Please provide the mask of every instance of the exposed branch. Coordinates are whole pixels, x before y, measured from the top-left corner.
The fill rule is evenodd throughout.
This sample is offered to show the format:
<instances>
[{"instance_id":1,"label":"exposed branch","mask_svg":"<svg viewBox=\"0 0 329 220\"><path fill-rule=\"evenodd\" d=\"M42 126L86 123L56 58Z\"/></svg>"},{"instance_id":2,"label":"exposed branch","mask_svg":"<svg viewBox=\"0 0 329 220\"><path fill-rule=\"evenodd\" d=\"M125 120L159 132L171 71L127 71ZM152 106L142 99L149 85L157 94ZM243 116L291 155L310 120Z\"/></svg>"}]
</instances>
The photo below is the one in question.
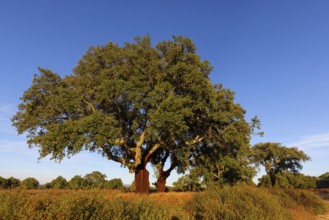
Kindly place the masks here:
<instances>
[{"instance_id":1,"label":"exposed branch","mask_svg":"<svg viewBox=\"0 0 329 220\"><path fill-rule=\"evenodd\" d=\"M133 172L133 164L126 159L122 157L120 157L113 155L113 153L109 150L111 149L107 149L104 145L102 148L104 152L105 153L108 160L112 160L119 163L128 168L130 172Z\"/></svg>"},{"instance_id":2,"label":"exposed branch","mask_svg":"<svg viewBox=\"0 0 329 220\"><path fill-rule=\"evenodd\" d=\"M166 162L166 161L170 154L169 155L169 151L166 151L165 155L161 160L161 165L164 166Z\"/></svg>"},{"instance_id":3,"label":"exposed branch","mask_svg":"<svg viewBox=\"0 0 329 220\"><path fill-rule=\"evenodd\" d=\"M197 135L194 139L190 141L186 141L186 143L185 141L186 145L193 145L200 142L204 139L204 137L200 137Z\"/></svg>"},{"instance_id":4,"label":"exposed branch","mask_svg":"<svg viewBox=\"0 0 329 220\"><path fill-rule=\"evenodd\" d=\"M160 146L160 143L155 144L150 150L149 150L144 159L144 164L145 166L148 161L150 157L156 150L160 148L161 144Z\"/></svg>"},{"instance_id":5,"label":"exposed branch","mask_svg":"<svg viewBox=\"0 0 329 220\"><path fill-rule=\"evenodd\" d=\"M88 105L91 109L94 114L96 111L95 107L92 105L93 104L89 102L84 99L81 100Z\"/></svg>"},{"instance_id":6,"label":"exposed branch","mask_svg":"<svg viewBox=\"0 0 329 220\"><path fill-rule=\"evenodd\" d=\"M120 146L125 144L125 139L121 137L122 138L118 138L113 142L117 145L121 145Z\"/></svg>"},{"instance_id":7,"label":"exposed branch","mask_svg":"<svg viewBox=\"0 0 329 220\"><path fill-rule=\"evenodd\" d=\"M140 139L138 143L136 144L135 153L135 167L136 167L141 164L142 156L142 146L144 142L145 138L145 131L143 131L140 137Z\"/></svg>"}]
</instances>

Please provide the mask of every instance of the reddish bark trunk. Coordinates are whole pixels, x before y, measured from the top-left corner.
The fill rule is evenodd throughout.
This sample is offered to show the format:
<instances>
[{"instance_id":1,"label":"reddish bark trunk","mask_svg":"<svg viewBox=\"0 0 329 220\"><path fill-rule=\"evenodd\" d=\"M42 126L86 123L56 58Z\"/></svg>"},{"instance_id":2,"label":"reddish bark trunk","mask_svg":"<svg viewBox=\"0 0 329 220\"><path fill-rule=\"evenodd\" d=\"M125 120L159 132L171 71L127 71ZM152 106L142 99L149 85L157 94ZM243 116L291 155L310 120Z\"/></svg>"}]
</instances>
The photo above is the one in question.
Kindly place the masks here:
<instances>
[{"instance_id":1,"label":"reddish bark trunk","mask_svg":"<svg viewBox=\"0 0 329 220\"><path fill-rule=\"evenodd\" d=\"M157 191L160 192L165 192L166 178L162 178L160 177L157 181Z\"/></svg>"},{"instance_id":2,"label":"reddish bark trunk","mask_svg":"<svg viewBox=\"0 0 329 220\"><path fill-rule=\"evenodd\" d=\"M135 192L138 193L148 193L149 191L150 186L149 177L149 172L144 168L142 168L135 172Z\"/></svg>"},{"instance_id":3,"label":"reddish bark trunk","mask_svg":"<svg viewBox=\"0 0 329 220\"><path fill-rule=\"evenodd\" d=\"M159 175L157 182L157 191L160 192L164 192L165 190L166 180L169 176L171 171L169 168L169 170L160 172Z\"/></svg>"}]
</instances>

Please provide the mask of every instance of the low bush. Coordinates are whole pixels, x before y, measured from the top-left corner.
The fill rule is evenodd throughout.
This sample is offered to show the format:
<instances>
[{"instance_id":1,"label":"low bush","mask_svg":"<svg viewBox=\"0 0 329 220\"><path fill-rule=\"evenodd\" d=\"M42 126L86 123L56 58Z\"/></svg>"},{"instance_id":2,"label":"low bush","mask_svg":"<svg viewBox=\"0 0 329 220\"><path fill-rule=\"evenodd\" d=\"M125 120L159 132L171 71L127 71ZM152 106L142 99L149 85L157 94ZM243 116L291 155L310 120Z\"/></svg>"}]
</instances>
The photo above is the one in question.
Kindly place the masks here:
<instances>
[{"instance_id":1,"label":"low bush","mask_svg":"<svg viewBox=\"0 0 329 220\"><path fill-rule=\"evenodd\" d=\"M267 190L248 186L237 186L235 187L213 188L203 193L197 194L187 203L187 209L195 219L224 219L231 220L248 219L252 220L257 219L272 219L274 220L287 219L288 213L280 204L278 198L272 195Z\"/></svg>"},{"instance_id":2,"label":"low bush","mask_svg":"<svg viewBox=\"0 0 329 220\"><path fill-rule=\"evenodd\" d=\"M284 190L280 190L281 192L281 197L280 195L281 203L286 207L291 209L295 209L299 206L301 206L310 212L317 215L322 214L326 212L326 205L322 199L317 195L314 193L310 191L293 189L286 189Z\"/></svg>"},{"instance_id":3,"label":"low bush","mask_svg":"<svg viewBox=\"0 0 329 220\"><path fill-rule=\"evenodd\" d=\"M19 191L0 191L0 219L16 220L17 219L43 219L47 220L60 219L118 219L118 220L125 219L129 220L146 219L153 219L166 220L178 218L179 219L189 219L188 213L185 212L182 207L172 206L168 204L160 202L146 196L139 197L136 195L133 201L128 201L122 198L115 198L109 199L104 196L103 191L92 190L86 191L58 191L55 193L51 190L45 190L41 192L31 192L23 190Z\"/></svg>"}]
</instances>

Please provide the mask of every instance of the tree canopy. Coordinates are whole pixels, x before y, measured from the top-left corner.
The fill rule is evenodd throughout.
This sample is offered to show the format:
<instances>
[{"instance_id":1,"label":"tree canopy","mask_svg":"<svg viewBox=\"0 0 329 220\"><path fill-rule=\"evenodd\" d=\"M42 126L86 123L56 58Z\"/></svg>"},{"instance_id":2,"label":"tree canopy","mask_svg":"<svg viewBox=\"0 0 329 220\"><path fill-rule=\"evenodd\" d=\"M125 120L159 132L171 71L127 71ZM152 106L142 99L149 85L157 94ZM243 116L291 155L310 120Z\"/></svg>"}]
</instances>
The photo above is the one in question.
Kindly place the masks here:
<instances>
[{"instance_id":1,"label":"tree canopy","mask_svg":"<svg viewBox=\"0 0 329 220\"><path fill-rule=\"evenodd\" d=\"M147 163L151 162L159 168L159 172L165 180L173 169L185 170L192 163L192 158L198 156L195 152L220 155L244 160L241 154L248 146L251 129L244 119L244 110L238 105L233 103L233 93L211 83L208 76L212 68L207 60L202 60L196 53L196 47L190 39L178 36L168 41L163 41L153 47L149 36L135 38L135 43L126 43L122 47L111 42L104 46L91 47L79 62L70 75L62 76L47 69L39 68L40 73L34 76L32 86L24 92L18 112L11 118L20 135L26 131L29 147L38 146L41 158L50 155L52 159L59 160L76 154L83 150L100 152L106 158L120 163L135 173L136 192L147 192L149 187ZM162 170L167 159L171 161L170 168L166 171ZM230 167L240 167L240 163L234 164L230 162ZM234 139L235 134L239 137Z\"/></svg>"},{"instance_id":2,"label":"tree canopy","mask_svg":"<svg viewBox=\"0 0 329 220\"><path fill-rule=\"evenodd\" d=\"M39 185L39 181L36 179L32 177L29 177L21 181L20 186L25 189L37 189Z\"/></svg>"},{"instance_id":3,"label":"tree canopy","mask_svg":"<svg viewBox=\"0 0 329 220\"><path fill-rule=\"evenodd\" d=\"M96 171L91 172L93 173L86 174L84 178L86 180L88 188L103 188L104 185L106 181L106 175L101 173L102 172Z\"/></svg>"},{"instance_id":4,"label":"tree canopy","mask_svg":"<svg viewBox=\"0 0 329 220\"><path fill-rule=\"evenodd\" d=\"M50 182L50 184L49 184L51 188L60 189L64 189L68 187L68 183L66 179L64 177L60 176L58 176L58 177Z\"/></svg>"}]
</instances>

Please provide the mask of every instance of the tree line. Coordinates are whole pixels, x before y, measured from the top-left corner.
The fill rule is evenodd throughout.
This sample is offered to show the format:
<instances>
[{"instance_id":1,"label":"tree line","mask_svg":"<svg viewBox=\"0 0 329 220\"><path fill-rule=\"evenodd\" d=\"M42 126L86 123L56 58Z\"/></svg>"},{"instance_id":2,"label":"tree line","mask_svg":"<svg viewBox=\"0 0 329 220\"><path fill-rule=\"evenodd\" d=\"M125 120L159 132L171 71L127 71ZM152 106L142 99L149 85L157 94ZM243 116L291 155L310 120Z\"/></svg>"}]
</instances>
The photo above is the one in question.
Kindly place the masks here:
<instances>
[{"instance_id":1,"label":"tree line","mask_svg":"<svg viewBox=\"0 0 329 220\"><path fill-rule=\"evenodd\" d=\"M24 92L17 112L11 119L19 134L27 134L27 142L29 146L39 148L40 158L48 156L52 159L58 161L76 154L83 150L99 153L106 158L119 163L135 175L135 188L137 193L147 193L150 187L149 173L146 167L149 163L155 168L157 179L156 185L159 192L164 191L167 179L174 170L181 175L187 172L194 173L206 183L213 182L224 184L232 184L251 181L256 174L257 166L264 165L272 187L278 180L278 175L283 172L297 173L302 167L300 162L306 161L310 158L296 148L281 147L278 143L263 143L251 147L250 140L252 135L261 135L259 118L255 117L249 121L245 119L246 110L239 104L235 102L235 93L219 84L213 84L210 80L209 75L213 69L209 61L203 60L196 52L196 45L189 39L178 35L153 46L149 35L142 37L136 37L133 43L128 42L121 46L111 42L103 46L90 47L75 67L72 74L61 75L48 69L39 68L39 74L35 74L31 87ZM274 150L278 157L266 157Z\"/></svg>"},{"instance_id":2,"label":"tree line","mask_svg":"<svg viewBox=\"0 0 329 220\"><path fill-rule=\"evenodd\" d=\"M84 176L76 175L68 181L63 177L59 176L50 182L40 186L39 181L33 177L29 177L21 181L13 177L6 179L0 176L0 189L11 189L21 187L19 188L28 189L48 188L57 189L123 189L123 183L120 178L116 178L108 180L106 179L106 175L98 171L94 171L91 173L89 173Z\"/></svg>"}]
</instances>

